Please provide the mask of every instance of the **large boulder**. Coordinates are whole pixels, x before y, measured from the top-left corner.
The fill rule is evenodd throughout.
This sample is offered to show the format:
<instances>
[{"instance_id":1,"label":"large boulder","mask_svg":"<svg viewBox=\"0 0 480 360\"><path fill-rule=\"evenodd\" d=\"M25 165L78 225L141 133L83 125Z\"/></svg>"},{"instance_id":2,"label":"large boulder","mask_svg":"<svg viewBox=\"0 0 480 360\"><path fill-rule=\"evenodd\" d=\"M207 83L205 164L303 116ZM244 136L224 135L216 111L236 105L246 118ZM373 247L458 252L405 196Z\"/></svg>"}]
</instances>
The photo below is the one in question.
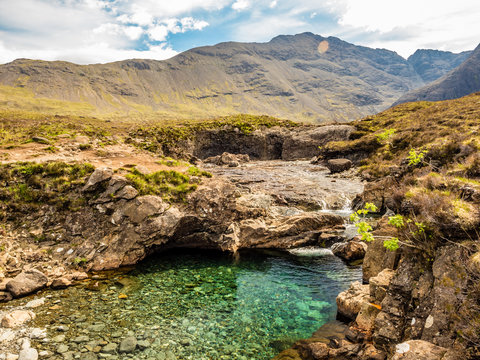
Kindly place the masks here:
<instances>
[{"instance_id":1,"label":"large boulder","mask_svg":"<svg viewBox=\"0 0 480 360\"><path fill-rule=\"evenodd\" d=\"M32 311L26 310L16 310L7 314L2 318L1 322L1 326L5 328L15 328L20 326L27 322L32 320L35 319L35 315Z\"/></svg>"},{"instance_id":2,"label":"large boulder","mask_svg":"<svg viewBox=\"0 0 480 360\"><path fill-rule=\"evenodd\" d=\"M347 318L353 320L356 318L362 307L363 303L368 302L369 298L369 285L363 285L359 282L353 282L348 290L342 292L337 296L336 301L339 315Z\"/></svg>"},{"instance_id":3,"label":"large boulder","mask_svg":"<svg viewBox=\"0 0 480 360\"><path fill-rule=\"evenodd\" d=\"M338 243L332 245L331 249L334 254L335 255L349 262L352 261L364 258L367 248L368 247L366 243L359 241L355 241L351 241Z\"/></svg>"},{"instance_id":4,"label":"large boulder","mask_svg":"<svg viewBox=\"0 0 480 360\"><path fill-rule=\"evenodd\" d=\"M347 159L331 159L327 161L326 165L332 174L337 173L339 173L350 169L352 165L352 164L351 160Z\"/></svg>"},{"instance_id":5,"label":"large boulder","mask_svg":"<svg viewBox=\"0 0 480 360\"><path fill-rule=\"evenodd\" d=\"M47 285L48 279L46 275L41 272L33 269L24 271L18 275L12 280L7 283L6 288L12 295L12 296L16 298L24 296L39 290L43 288Z\"/></svg>"},{"instance_id":6,"label":"large boulder","mask_svg":"<svg viewBox=\"0 0 480 360\"><path fill-rule=\"evenodd\" d=\"M212 156L214 157L209 157L204 160L205 163L212 163L218 165L225 165L231 167L236 167L240 165L241 163L245 163L250 161L250 159L249 155L245 154L233 154L226 152L225 151L222 155Z\"/></svg>"},{"instance_id":7,"label":"large boulder","mask_svg":"<svg viewBox=\"0 0 480 360\"><path fill-rule=\"evenodd\" d=\"M426 341L420 340L411 340L396 345L394 357L393 355L392 360L442 360L448 349L441 347L435 345Z\"/></svg>"}]
</instances>

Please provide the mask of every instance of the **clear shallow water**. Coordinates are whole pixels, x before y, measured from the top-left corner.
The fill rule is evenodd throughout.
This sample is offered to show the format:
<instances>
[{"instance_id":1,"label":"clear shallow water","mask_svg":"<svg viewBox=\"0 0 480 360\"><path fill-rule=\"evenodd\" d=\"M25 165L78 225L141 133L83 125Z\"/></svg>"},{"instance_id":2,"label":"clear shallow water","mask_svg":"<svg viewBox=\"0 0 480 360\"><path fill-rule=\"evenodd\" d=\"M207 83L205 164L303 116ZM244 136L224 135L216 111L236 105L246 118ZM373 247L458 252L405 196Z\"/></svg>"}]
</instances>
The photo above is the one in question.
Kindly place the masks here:
<instances>
[{"instance_id":1,"label":"clear shallow water","mask_svg":"<svg viewBox=\"0 0 480 360\"><path fill-rule=\"evenodd\" d=\"M140 340L146 340L150 344L145 350L136 352L134 358L171 359L270 359L298 339L308 337L324 323L334 319L336 314L335 298L339 292L347 288L352 281L361 279L361 269L347 266L328 251L307 249L296 254L271 252L242 254L236 259L221 254L202 252L171 252L149 258L128 275L114 275L108 280L98 280L83 287L75 287L51 293L46 307L37 311L37 326L46 326L50 337L57 335L56 327L61 324L68 326L64 343L68 343L69 350L80 351L86 343L68 342L81 335L87 335L91 348L111 342L118 342L127 335L134 335ZM53 342L38 345L43 348L53 350L59 345ZM125 299L118 299L121 294L127 295Z\"/></svg>"}]
</instances>

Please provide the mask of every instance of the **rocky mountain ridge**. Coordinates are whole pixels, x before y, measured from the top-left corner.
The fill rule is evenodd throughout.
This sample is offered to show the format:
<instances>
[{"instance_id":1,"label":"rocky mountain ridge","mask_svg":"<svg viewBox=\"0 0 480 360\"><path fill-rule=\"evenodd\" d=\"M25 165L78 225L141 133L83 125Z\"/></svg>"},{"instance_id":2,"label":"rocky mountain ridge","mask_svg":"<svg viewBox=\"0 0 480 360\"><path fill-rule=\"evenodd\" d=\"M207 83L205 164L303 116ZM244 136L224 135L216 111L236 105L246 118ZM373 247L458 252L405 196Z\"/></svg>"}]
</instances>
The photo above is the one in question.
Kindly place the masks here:
<instances>
[{"instance_id":1,"label":"rocky mountain ridge","mask_svg":"<svg viewBox=\"0 0 480 360\"><path fill-rule=\"evenodd\" d=\"M237 113L267 114L284 118L321 122L328 121L347 121L385 109L403 94L424 84L424 80L418 75L411 63L392 51L353 45L334 37L326 38L309 32L292 36L277 36L267 43L237 43L231 42L191 49L165 61L143 60L128 60L112 63L83 66L61 61L50 62L21 59L0 66L0 105L62 113L70 111L79 114L98 114L116 116L147 114L174 118L191 117L207 117ZM434 67L444 69L459 60L452 55Z\"/></svg>"},{"instance_id":2,"label":"rocky mountain ridge","mask_svg":"<svg viewBox=\"0 0 480 360\"><path fill-rule=\"evenodd\" d=\"M480 44L463 63L439 79L430 84L415 90L409 92L402 96L394 105L407 102L418 101L439 101L459 98L470 94L476 92L480 91L480 62Z\"/></svg>"}]
</instances>

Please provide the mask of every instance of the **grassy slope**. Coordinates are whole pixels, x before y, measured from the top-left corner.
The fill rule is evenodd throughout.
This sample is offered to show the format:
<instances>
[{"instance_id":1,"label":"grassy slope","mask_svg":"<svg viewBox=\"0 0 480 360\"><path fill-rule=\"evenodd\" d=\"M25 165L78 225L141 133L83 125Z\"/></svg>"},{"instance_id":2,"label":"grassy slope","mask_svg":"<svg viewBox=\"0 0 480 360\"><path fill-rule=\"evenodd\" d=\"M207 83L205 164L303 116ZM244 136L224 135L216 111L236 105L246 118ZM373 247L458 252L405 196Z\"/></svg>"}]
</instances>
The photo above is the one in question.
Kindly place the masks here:
<instances>
[{"instance_id":1,"label":"grassy slope","mask_svg":"<svg viewBox=\"0 0 480 360\"><path fill-rule=\"evenodd\" d=\"M363 158L359 162L363 176L368 179L374 181L369 187L372 196L385 199L383 204L396 212L414 216L426 223L438 239L447 237L462 240L478 238L477 230L480 223L480 92L460 99L434 103L428 102L407 103L378 114L353 123L357 130L353 135L354 139L346 142L330 142L323 150L324 157L351 156L360 151Z\"/></svg>"}]
</instances>

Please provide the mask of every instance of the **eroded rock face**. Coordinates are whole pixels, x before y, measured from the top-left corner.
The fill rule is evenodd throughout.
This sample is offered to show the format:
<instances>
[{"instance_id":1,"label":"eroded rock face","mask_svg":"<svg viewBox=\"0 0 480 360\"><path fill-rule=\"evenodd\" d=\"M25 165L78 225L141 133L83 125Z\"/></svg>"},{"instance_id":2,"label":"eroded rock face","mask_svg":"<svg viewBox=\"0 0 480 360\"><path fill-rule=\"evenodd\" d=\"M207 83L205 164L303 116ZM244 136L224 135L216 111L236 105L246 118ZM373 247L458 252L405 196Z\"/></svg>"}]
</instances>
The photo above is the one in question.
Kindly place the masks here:
<instances>
[{"instance_id":1,"label":"eroded rock face","mask_svg":"<svg viewBox=\"0 0 480 360\"><path fill-rule=\"evenodd\" d=\"M11 293L13 297L19 297L24 296L39 290L43 288L47 285L48 279L44 274L39 271L31 269L33 270L27 270L23 272L16 276L13 280L9 281L6 285L6 288L10 294Z\"/></svg>"},{"instance_id":2,"label":"eroded rock face","mask_svg":"<svg viewBox=\"0 0 480 360\"><path fill-rule=\"evenodd\" d=\"M368 250L366 251L362 267L363 271L363 280L368 282L370 278L374 277L380 273L384 268L392 269L394 268L396 261L397 252L393 252L386 249L383 244L383 240L377 238L368 244Z\"/></svg>"}]
</instances>

